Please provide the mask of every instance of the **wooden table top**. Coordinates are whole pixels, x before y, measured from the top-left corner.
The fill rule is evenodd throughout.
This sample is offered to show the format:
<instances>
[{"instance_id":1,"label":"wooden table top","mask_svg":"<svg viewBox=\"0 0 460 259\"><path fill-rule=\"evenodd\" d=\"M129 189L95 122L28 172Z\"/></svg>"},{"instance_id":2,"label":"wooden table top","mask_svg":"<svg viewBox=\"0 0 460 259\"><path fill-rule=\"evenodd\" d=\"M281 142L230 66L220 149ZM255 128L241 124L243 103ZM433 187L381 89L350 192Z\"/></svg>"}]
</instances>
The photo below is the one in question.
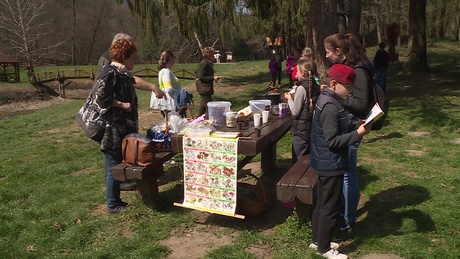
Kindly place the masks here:
<instances>
[{"instance_id":1,"label":"wooden table top","mask_svg":"<svg viewBox=\"0 0 460 259\"><path fill-rule=\"evenodd\" d=\"M238 149L241 154L248 156L255 156L264 150L264 149L280 140L289 130L291 126L291 118L289 117L281 119L278 116L270 115L268 123L260 125L260 136L256 137L255 129L252 119L245 122L241 122L241 130L238 130L238 127L233 128L229 128L224 125L216 128L216 130L226 132L232 132L241 131L242 133L241 137L238 142ZM170 139L172 140L171 147L172 151L178 153L182 153L182 141L183 135L175 135Z\"/></svg>"}]
</instances>

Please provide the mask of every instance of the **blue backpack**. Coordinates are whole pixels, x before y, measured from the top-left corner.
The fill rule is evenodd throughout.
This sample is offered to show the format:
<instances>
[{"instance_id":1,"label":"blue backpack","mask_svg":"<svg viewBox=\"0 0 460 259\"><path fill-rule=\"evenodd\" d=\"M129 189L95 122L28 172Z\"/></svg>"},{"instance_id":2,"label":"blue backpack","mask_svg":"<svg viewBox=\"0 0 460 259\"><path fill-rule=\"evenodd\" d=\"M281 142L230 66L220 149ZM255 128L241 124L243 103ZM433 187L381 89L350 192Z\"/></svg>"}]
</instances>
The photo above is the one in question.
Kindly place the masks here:
<instances>
[{"instance_id":1,"label":"blue backpack","mask_svg":"<svg viewBox=\"0 0 460 259\"><path fill-rule=\"evenodd\" d=\"M176 106L176 108L179 109L185 106L189 105L193 105L193 96L191 93L186 90L181 88L182 89L175 89L174 96L174 98L173 96Z\"/></svg>"}]
</instances>

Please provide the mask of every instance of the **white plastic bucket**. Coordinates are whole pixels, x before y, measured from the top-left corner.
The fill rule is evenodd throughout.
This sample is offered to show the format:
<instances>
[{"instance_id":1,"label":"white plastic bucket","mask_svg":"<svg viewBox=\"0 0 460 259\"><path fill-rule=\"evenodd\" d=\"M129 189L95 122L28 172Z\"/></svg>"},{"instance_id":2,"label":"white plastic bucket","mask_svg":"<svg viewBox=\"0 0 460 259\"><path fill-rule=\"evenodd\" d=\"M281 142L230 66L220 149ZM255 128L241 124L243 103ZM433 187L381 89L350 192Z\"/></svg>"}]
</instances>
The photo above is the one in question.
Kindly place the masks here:
<instances>
[{"instance_id":1,"label":"white plastic bucket","mask_svg":"<svg viewBox=\"0 0 460 259\"><path fill-rule=\"evenodd\" d=\"M249 103L250 107L253 113L254 112L260 112L266 109L266 106L271 106L271 100L250 100Z\"/></svg>"}]
</instances>

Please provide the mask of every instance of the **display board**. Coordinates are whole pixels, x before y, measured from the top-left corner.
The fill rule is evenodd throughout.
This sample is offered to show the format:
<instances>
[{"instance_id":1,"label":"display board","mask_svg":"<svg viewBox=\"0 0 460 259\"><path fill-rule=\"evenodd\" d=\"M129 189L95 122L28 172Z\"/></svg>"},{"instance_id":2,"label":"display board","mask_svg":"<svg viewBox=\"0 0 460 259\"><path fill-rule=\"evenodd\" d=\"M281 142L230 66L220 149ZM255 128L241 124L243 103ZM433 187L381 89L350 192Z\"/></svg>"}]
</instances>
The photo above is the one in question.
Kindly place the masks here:
<instances>
[{"instance_id":1,"label":"display board","mask_svg":"<svg viewBox=\"0 0 460 259\"><path fill-rule=\"evenodd\" d=\"M231 216L235 216L237 196L237 170L238 138L199 137L183 136L184 198L184 203L180 206L214 213Z\"/></svg>"}]
</instances>

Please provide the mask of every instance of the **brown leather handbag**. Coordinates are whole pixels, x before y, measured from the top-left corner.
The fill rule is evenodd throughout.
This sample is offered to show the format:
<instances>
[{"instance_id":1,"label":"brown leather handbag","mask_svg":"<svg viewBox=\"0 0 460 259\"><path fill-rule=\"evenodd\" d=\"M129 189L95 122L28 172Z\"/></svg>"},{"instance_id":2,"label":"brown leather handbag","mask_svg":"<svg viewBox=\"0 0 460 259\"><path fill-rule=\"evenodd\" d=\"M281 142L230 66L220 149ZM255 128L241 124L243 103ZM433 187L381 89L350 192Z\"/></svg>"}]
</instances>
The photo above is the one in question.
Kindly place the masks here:
<instances>
[{"instance_id":1,"label":"brown leather handbag","mask_svg":"<svg viewBox=\"0 0 460 259\"><path fill-rule=\"evenodd\" d=\"M155 151L154 146L151 139L136 133L133 133L128 135L123 139L122 143L122 147L123 163L133 166L142 166L147 167L155 162Z\"/></svg>"}]
</instances>

